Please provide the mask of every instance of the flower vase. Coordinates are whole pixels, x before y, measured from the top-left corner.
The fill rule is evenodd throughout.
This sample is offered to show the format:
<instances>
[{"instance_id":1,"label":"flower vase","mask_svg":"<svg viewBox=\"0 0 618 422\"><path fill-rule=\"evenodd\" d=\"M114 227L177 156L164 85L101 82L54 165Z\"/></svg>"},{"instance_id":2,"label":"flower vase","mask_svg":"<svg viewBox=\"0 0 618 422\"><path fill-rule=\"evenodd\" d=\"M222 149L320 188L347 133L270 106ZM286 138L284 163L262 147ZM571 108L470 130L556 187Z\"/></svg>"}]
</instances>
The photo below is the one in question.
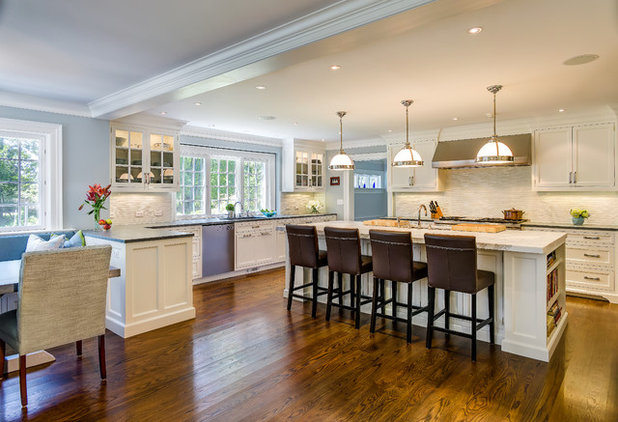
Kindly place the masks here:
<instances>
[{"instance_id":1,"label":"flower vase","mask_svg":"<svg viewBox=\"0 0 618 422\"><path fill-rule=\"evenodd\" d=\"M575 225L583 225L583 224L585 220L583 217L572 217L572 223Z\"/></svg>"},{"instance_id":2,"label":"flower vase","mask_svg":"<svg viewBox=\"0 0 618 422\"><path fill-rule=\"evenodd\" d=\"M100 231L102 230L102 226L99 224L100 216L100 210L95 209L93 213L94 221L94 231Z\"/></svg>"}]
</instances>

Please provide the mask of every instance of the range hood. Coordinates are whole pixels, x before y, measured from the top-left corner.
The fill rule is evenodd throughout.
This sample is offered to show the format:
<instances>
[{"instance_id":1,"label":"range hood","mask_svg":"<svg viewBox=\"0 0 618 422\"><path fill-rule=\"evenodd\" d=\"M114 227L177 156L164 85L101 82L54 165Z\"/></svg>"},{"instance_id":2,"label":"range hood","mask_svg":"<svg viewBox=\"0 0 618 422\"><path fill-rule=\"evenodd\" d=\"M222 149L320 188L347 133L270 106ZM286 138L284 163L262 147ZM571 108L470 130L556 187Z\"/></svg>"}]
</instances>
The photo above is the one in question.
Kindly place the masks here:
<instances>
[{"instance_id":1,"label":"range hood","mask_svg":"<svg viewBox=\"0 0 618 422\"><path fill-rule=\"evenodd\" d=\"M514 157L514 161L506 164L484 164L475 162L477 152L488 141L488 137L481 138L439 142L435 151L432 162L432 167L445 169L460 168L501 167L508 166L527 166L531 165L531 134L517 134L519 135L499 136L499 140L511 148Z\"/></svg>"}]
</instances>

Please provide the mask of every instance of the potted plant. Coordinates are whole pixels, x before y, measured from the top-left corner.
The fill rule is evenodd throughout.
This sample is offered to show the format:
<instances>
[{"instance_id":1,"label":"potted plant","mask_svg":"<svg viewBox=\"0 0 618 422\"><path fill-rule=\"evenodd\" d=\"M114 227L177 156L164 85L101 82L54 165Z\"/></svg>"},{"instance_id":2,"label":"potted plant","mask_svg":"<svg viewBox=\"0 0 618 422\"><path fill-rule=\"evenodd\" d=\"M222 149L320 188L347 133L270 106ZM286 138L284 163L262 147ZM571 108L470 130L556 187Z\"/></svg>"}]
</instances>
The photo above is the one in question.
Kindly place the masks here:
<instances>
[{"instance_id":1,"label":"potted plant","mask_svg":"<svg viewBox=\"0 0 618 422\"><path fill-rule=\"evenodd\" d=\"M225 208L227 212L228 216L228 218L234 218L235 209L235 205L230 203L228 203Z\"/></svg>"},{"instance_id":2,"label":"potted plant","mask_svg":"<svg viewBox=\"0 0 618 422\"><path fill-rule=\"evenodd\" d=\"M572 217L572 221L574 225L582 225L586 219L590 217L588 210L584 209L572 209L571 208L570 213Z\"/></svg>"},{"instance_id":3,"label":"potted plant","mask_svg":"<svg viewBox=\"0 0 618 422\"><path fill-rule=\"evenodd\" d=\"M93 186L89 186L84 203L79 206L79 210L82 210L85 205L89 205L92 209L88 213L89 215L93 215L95 223L95 230L99 230L103 226L107 225L111 226L111 221L107 224L107 220L101 220L100 215L101 209L106 209L104 205L107 199L111 194L111 189L110 191L111 184L103 188L98 183ZM103 224L99 223L103 221Z\"/></svg>"},{"instance_id":4,"label":"potted plant","mask_svg":"<svg viewBox=\"0 0 618 422\"><path fill-rule=\"evenodd\" d=\"M323 208L323 204L320 201L316 200L311 200L307 203L306 207L307 211L312 214L317 214L321 212Z\"/></svg>"}]
</instances>

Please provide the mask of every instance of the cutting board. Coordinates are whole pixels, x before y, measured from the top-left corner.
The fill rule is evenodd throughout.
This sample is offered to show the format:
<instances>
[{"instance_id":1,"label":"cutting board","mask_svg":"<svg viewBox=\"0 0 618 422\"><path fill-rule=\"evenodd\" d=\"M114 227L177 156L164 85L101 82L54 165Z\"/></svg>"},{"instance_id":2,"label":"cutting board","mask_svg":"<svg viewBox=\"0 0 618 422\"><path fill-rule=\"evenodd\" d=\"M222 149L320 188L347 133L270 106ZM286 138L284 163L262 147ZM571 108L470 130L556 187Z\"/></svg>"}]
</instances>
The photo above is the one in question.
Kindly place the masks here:
<instances>
[{"instance_id":1,"label":"cutting board","mask_svg":"<svg viewBox=\"0 0 618 422\"><path fill-rule=\"evenodd\" d=\"M506 226L502 225L484 224L461 223L463 224L458 224L451 226L451 230L458 231L479 232L496 233L501 232L506 230Z\"/></svg>"},{"instance_id":2,"label":"cutting board","mask_svg":"<svg viewBox=\"0 0 618 422\"><path fill-rule=\"evenodd\" d=\"M400 227L404 228L406 227L410 227L410 222L408 221L400 221L399 226L396 220L384 219L375 219L373 220L369 220L363 221L364 226L365 225L372 226L395 227Z\"/></svg>"}]
</instances>

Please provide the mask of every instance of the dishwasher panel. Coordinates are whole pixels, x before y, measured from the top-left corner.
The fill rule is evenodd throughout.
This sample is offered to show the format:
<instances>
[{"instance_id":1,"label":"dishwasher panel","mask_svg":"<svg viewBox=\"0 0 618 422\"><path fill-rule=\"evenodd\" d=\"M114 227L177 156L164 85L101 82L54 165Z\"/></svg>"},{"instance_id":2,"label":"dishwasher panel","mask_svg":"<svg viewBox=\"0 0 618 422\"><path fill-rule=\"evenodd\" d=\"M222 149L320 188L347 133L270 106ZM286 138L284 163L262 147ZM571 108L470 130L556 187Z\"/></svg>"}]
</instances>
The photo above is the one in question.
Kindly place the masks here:
<instances>
[{"instance_id":1,"label":"dishwasher panel","mask_svg":"<svg viewBox=\"0 0 618 422\"><path fill-rule=\"evenodd\" d=\"M202 277L210 276L224 273L234 271L234 243L235 239L234 228L234 223L230 224L208 225L202 227Z\"/></svg>"}]
</instances>

